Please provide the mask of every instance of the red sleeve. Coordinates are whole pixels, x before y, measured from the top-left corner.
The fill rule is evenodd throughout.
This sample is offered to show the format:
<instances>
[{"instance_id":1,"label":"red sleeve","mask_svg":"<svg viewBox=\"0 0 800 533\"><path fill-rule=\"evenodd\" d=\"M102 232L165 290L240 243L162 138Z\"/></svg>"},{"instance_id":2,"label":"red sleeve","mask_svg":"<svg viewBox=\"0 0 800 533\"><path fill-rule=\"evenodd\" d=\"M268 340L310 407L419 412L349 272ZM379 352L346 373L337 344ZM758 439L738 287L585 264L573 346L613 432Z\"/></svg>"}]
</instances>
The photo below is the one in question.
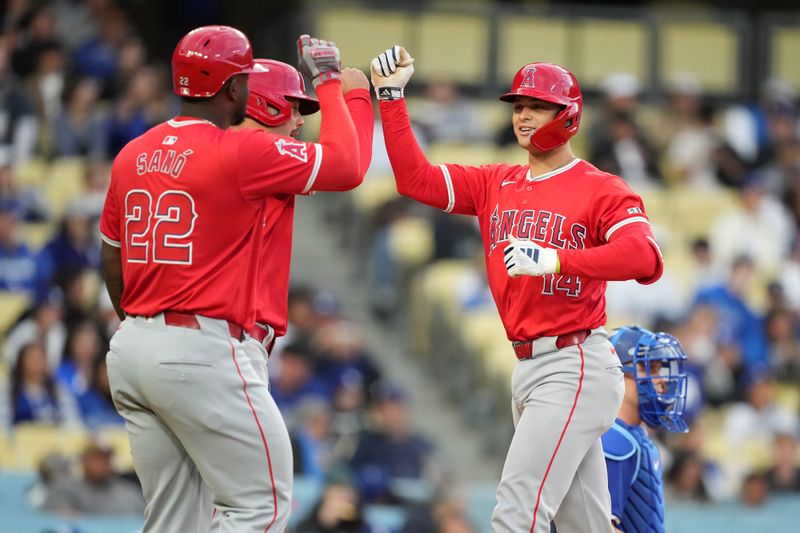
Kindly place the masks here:
<instances>
[{"instance_id":1,"label":"red sleeve","mask_svg":"<svg viewBox=\"0 0 800 533\"><path fill-rule=\"evenodd\" d=\"M339 80L332 80L317 87L316 91L320 104L322 116L319 143L308 143L277 135L258 129L231 130L230 135L240 136L236 161L239 185L245 198L251 201L257 201L265 196L277 194L304 194L312 190L349 190L360 184L363 178L359 171L359 152L356 131L341 94L341 86Z\"/></svg>"},{"instance_id":2,"label":"red sleeve","mask_svg":"<svg viewBox=\"0 0 800 533\"><path fill-rule=\"evenodd\" d=\"M112 173L110 183L100 221L100 231L102 240L113 247L121 248L120 225L121 216L116 195L116 184L118 180L115 177L115 170L116 165L112 165Z\"/></svg>"},{"instance_id":3,"label":"red sleeve","mask_svg":"<svg viewBox=\"0 0 800 533\"><path fill-rule=\"evenodd\" d=\"M663 259L659 249L649 230L645 232L631 226L619 232L610 243L597 247L579 250L559 250L560 274L583 276L608 281L621 281L634 279L643 284L651 284L658 280L663 272Z\"/></svg>"},{"instance_id":4,"label":"red sleeve","mask_svg":"<svg viewBox=\"0 0 800 533\"><path fill-rule=\"evenodd\" d=\"M658 280L663 272L663 258L653 235L641 198L633 192L621 178L614 176L604 181L592 199L595 219L591 222L598 232L594 237L597 241L607 243L597 247L579 250L559 250L561 273L586 276L591 278L612 281L635 279L643 284L650 284Z\"/></svg>"},{"instance_id":5,"label":"red sleeve","mask_svg":"<svg viewBox=\"0 0 800 533\"><path fill-rule=\"evenodd\" d=\"M372 153L374 126L374 119L371 100L371 92L367 89L354 89L347 92L344 96L345 101L351 117L353 121L358 139L358 147L360 156L359 167L360 176L364 176L370 165Z\"/></svg>"},{"instance_id":6,"label":"red sleeve","mask_svg":"<svg viewBox=\"0 0 800 533\"><path fill-rule=\"evenodd\" d=\"M404 100L400 99L392 101L380 101L380 110L387 152L391 163L399 193L431 206L450 212L461 214L477 215L485 202L487 177L483 167L473 167L451 164L435 166L429 162L420 148L414 136Z\"/></svg>"}]
</instances>

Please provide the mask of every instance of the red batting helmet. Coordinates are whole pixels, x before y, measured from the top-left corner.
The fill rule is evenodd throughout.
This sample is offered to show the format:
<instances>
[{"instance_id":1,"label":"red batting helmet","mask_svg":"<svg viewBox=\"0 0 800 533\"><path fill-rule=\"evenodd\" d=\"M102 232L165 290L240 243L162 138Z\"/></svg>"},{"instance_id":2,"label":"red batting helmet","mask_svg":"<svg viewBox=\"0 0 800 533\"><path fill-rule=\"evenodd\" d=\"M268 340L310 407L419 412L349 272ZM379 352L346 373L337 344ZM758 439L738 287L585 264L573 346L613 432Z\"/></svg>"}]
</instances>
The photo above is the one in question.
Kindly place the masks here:
<instances>
[{"instance_id":1,"label":"red batting helmet","mask_svg":"<svg viewBox=\"0 0 800 533\"><path fill-rule=\"evenodd\" d=\"M265 59L256 59L253 73L248 79L249 97L247 108L247 116L266 126L277 126L288 121L291 116L291 102L286 98L292 98L298 100L300 114L305 115L316 113L319 109L319 102L306 94L303 78L295 68L283 62ZM277 110L277 115L270 111L270 107Z\"/></svg>"},{"instance_id":2,"label":"red batting helmet","mask_svg":"<svg viewBox=\"0 0 800 533\"><path fill-rule=\"evenodd\" d=\"M562 105L563 109L558 113L552 121L536 129L530 138L531 144L540 150L547 151L561 146L577 133L582 109L582 94L576 78L569 70L555 64L538 62L525 65L516 74L513 81L511 91L499 97L501 101L514 102L516 96L526 96Z\"/></svg>"},{"instance_id":3,"label":"red batting helmet","mask_svg":"<svg viewBox=\"0 0 800 533\"><path fill-rule=\"evenodd\" d=\"M172 61L173 89L177 95L188 97L210 97L215 95L229 78L234 75L253 72L253 59L251 46L247 37L237 29L226 26L205 26L193 30L183 37L174 50Z\"/></svg>"}]
</instances>

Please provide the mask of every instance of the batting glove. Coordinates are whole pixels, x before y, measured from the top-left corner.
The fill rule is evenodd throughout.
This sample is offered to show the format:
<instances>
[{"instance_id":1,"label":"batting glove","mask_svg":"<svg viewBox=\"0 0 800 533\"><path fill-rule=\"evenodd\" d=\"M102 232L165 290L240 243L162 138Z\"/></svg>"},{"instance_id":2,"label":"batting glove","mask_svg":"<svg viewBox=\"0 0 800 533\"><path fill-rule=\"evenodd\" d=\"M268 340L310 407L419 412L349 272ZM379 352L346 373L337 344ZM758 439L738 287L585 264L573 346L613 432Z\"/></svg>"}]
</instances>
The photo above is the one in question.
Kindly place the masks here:
<instances>
[{"instance_id":1,"label":"batting glove","mask_svg":"<svg viewBox=\"0 0 800 533\"><path fill-rule=\"evenodd\" d=\"M414 73L413 59L404 47L396 45L380 54L371 61L371 80L379 100L394 100L404 97L404 88Z\"/></svg>"},{"instance_id":2,"label":"batting glove","mask_svg":"<svg viewBox=\"0 0 800 533\"><path fill-rule=\"evenodd\" d=\"M510 277L518 277L523 275L534 276L541 276L547 274L559 273L560 267L557 250L543 247L533 241L525 240L519 240L509 235L510 244L504 248L504 259L506 268Z\"/></svg>"},{"instance_id":3,"label":"batting glove","mask_svg":"<svg viewBox=\"0 0 800 533\"><path fill-rule=\"evenodd\" d=\"M305 34L299 37L297 41L299 70L311 80L314 87L331 79L340 79L341 75L340 54L336 45L332 42L310 37L309 35Z\"/></svg>"}]
</instances>

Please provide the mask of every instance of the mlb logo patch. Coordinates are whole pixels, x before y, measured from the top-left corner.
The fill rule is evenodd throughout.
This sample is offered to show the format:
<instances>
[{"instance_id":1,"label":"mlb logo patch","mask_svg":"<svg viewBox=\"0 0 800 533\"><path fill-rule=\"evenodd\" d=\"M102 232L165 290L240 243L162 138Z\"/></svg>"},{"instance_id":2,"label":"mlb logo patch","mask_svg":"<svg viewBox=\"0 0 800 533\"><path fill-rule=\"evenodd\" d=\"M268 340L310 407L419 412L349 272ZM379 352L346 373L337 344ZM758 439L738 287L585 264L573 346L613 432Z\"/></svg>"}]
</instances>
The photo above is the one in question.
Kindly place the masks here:
<instances>
[{"instance_id":1,"label":"mlb logo patch","mask_svg":"<svg viewBox=\"0 0 800 533\"><path fill-rule=\"evenodd\" d=\"M643 214L643 212L641 208L637 207L633 207L627 209L628 214Z\"/></svg>"}]
</instances>

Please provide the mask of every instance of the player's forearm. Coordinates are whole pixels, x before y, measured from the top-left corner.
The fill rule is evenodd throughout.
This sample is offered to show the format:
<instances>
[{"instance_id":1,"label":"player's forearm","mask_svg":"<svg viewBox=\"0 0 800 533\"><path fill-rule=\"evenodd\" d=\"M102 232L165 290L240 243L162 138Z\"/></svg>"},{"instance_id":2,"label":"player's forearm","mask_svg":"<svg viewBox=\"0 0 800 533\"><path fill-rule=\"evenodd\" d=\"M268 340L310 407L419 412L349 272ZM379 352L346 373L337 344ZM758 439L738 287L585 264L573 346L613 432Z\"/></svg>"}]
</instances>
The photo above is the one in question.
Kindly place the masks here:
<instances>
[{"instance_id":1,"label":"player's forearm","mask_svg":"<svg viewBox=\"0 0 800 533\"><path fill-rule=\"evenodd\" d=\"M442 177L441 170L429 162L420 147L413 133L404 98L392 101L380 101L381 118L387 152L393 171L399 193L431 206L443 209L447 204L448 195L445 181Z\"/></svg>"},{"instance_id":2,"label":"player's forearm","mask_svg":"<svg viewBox=\"0 0 800 533\"><path fill-rule=\"evenodd\" d=\"M123 292L123 283L121 257L121 249L102 242L101 259L102 270L105 281L106 287L112 303L120 320L124 320L125 314L121 307L121 300Z\"/></svg>"},{"instance_id":3,"label":"player's forearm","mask_svg":"<svg viewBox=\"0 0 800 533\"><path fill-rule=\"evenodd\" d=\"M366 173L371 161L374 130L374 122L372 108L371 98L369 89L354 89L347 92L344 96L345 101L356 130L360 158L359 165L359 171L362 178Z\"/></svg>"},{"instance_id":4,"label":"player's forearm","mask_svg":"<svg viewBox=\"0 0 800 533\"><path fill-rule=\"evenodd\" d=\"M354 124L344 100L338 80L333 80L320 85L315 89L319 100L322 116L320 130L320 144L322 148L322 159L318 175L314 184L314 190L327 191L339 191L353 189L363 181L363 175L360 171L360 164L359 141Z\"/></svg>"},{"instance_id":5,"label":"player's forearm","mask_svg":"<svg viewBox=\"0 0 800 533\"><path fill-rule=\"evenodd\" d=\"M663 262L653 241L649 240L647 235L640 233L630 233L624 235L620 235L611 242L595 248L572 250L559 250L560 274L569 275L576 275L609 281L621 281L634 279L644 283L653 283L659 278L663 269Z\"/></svg>"}]
</instances>

